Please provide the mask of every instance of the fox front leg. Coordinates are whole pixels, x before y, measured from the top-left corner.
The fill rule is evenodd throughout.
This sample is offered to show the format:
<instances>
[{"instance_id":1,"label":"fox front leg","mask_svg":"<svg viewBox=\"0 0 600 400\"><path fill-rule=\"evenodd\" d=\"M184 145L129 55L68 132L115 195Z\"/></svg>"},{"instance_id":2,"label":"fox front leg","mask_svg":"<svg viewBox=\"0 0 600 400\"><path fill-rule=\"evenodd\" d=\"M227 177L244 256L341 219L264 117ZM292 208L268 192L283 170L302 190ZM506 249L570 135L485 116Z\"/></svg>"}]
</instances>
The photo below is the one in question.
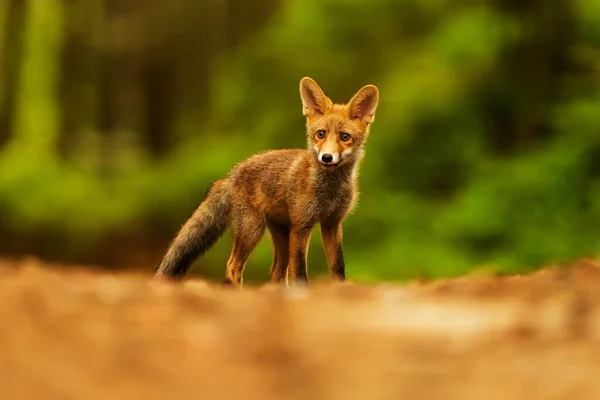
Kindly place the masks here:
<instances>
[{"instance_id":1,"label":"fox front leg","mask_svg":"<svg viewBox=\"0 0 600 400\"><path fill-rule=\"evenodd\" d=\"M294 229L290 232L289 255L288 280L291 285L308 284L307 263L307 252L312 229L303 227L301 228Z\"/></svg>"},{"instance_id":2,"label":"fox front leg","mask_svg":"<svg viewBox=\"0 0 600 400\"><path fill-rule=\"evenodd\" d=\"M342 226L341 221L337 220L331 221L321 221L321 233L325 251L330 271L331 278L335 281L341 282L346 281L345 270L345 264L343 256L342 241Z\"/></svg>"}]
</instances>

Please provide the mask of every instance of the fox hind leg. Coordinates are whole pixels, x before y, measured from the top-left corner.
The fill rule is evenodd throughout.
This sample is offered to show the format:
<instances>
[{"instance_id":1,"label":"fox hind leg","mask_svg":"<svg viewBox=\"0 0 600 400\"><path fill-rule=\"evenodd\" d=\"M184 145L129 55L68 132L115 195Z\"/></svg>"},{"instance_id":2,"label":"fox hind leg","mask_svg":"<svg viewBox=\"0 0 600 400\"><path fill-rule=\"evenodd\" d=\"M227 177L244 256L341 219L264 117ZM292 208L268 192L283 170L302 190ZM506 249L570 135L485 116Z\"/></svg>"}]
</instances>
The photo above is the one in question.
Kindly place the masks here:
<instances>
[{"instance_id":1,"label":"fox hind leg","mask_svg":"<svg viewBox=\"0 0 600 400\"><path fill-rule=\"evenodd\" d=\"M273 259L270 271L270 281L274 283L279 283L285 280L287 274L289 261L289 250L290 228L287 226L268 221L267 226L272 239L273 247Z\"/></svg>"},{"instance_id":2,"label":"fox hind leg","mask_svg":"<svg viewBox=\"0 0 600 400\"><path fill-rule=\"evenodd\" d=\"M265 220L259 213L251 213L244 209L243 220L235 221L233 232L233 245L230 257L227 263L226 274L226 278L225 283L237 286L242 286L243 278L243 273L246 262L252 252L259 243L265 230Z\"/></svg>"}]
</instances>

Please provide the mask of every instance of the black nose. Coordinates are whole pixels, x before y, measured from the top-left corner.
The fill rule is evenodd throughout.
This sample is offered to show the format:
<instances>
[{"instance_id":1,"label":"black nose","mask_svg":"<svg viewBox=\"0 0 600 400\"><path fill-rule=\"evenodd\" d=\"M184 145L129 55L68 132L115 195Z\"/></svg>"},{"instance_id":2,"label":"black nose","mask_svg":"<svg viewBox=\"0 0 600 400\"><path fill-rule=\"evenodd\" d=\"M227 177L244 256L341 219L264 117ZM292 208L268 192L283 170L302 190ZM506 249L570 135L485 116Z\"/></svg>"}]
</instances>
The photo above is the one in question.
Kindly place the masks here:
<instances>
[{"instance_id":1,"label":"black nose","mask_svg":"<svg viewBox=\"0 0 600 400\"><path fill-rule=\"evenodd\" d=\"M333 160L333 156L331 154L325 153L327 154L322 154L321 159L323 162L328 163L332 162Z\"/></svg>"}]
</instances>

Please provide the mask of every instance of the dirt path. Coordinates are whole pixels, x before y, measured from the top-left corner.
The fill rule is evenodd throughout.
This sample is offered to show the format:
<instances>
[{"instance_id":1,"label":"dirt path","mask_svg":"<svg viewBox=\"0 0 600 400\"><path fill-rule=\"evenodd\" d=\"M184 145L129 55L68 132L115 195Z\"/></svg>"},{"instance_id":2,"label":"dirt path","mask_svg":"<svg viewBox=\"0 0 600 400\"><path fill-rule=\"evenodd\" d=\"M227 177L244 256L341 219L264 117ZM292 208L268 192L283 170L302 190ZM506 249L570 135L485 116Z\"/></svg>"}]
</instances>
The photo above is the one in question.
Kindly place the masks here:
<instances>
[{"instance_id":1,"label":"dirt path","mask_svg":"<svg viewBox=\"0 0 600 400\"><path fill-rule=\"evenodd\" d=\"M243 291L226 290L197 281L174 285L150 282L146 275L111 275L81 270L60 271L31 261L17 266L0 262L0 399L12 399L365 399L600 399L600 268L592 262L582 261L567 269L548 269L528 276L505 278L472 277L427 284L360 286L312 285L310 291L293 291L275 287L247 288Z\"/></svg>"}]
</instances>

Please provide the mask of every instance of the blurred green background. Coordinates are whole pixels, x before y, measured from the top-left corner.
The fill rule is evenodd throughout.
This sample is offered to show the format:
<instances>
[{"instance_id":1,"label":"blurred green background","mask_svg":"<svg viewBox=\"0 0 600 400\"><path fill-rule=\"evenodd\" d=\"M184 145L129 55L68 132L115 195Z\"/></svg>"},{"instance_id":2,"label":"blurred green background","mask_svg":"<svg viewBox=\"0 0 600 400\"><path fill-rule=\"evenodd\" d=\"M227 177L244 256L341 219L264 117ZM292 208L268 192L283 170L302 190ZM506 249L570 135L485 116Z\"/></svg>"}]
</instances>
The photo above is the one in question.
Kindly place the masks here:
<instances>
[{"instance_id":1,"label":"blurred green background","mask_svg":"<svg viewBox=\"0 0 600 400\"><path fill-rule=\"evenodd\" d=\"M452 0L202 0L1 0L0 13L0 252L7 257L29 254L64 263L86 263L108 268L140 268L152 272L176 231L203 198L210 182L222 178L236 162L265 149L306 146L298 84L303 75L315 78L334 102L345 102L365 83L380 87L381 100L360 173L361 196L358 207L345 224L345 253L349 279L364 281L453 276L479 269L515 273L600 252L600 0ZM221 279L232 239L228 233L212 251L195 263L191 273ZM265 280L272 255L267 235L247 263L246 281ZM328 273L317 226L309 253L309 275Z\"/></svg>"}]
</instances>

